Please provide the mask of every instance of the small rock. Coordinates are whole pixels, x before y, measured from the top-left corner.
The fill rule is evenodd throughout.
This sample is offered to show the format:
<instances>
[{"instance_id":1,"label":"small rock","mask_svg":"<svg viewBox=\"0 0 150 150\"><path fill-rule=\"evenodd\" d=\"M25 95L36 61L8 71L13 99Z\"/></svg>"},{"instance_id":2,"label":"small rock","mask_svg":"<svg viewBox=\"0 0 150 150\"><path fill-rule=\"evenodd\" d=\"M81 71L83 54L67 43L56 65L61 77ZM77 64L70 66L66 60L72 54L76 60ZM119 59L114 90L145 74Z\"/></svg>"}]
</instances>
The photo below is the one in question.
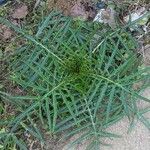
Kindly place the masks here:
<instances>
[{"instance_id":1,"label":"small rock","mask_svg":"<svg viewBox=\"0 0 150 150\"><path fill-rule=\"evenodd\" d=\"M26 5L24 5L16 9L12 15L13 18L16 19L20 19L25 18L28 13L28 9Z\"/></svg>"}]
</instances>

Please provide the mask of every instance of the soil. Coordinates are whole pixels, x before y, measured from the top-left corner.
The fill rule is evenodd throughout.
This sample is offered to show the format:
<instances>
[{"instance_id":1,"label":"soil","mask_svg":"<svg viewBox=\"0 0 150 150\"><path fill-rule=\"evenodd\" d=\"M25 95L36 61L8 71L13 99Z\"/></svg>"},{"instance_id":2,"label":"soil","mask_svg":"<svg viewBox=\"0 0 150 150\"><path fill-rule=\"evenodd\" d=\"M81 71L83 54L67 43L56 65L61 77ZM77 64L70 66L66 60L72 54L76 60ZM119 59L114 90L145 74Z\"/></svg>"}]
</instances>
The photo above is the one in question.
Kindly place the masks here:
<instances>
[{"instance_id":1,"label":"soil","mask_svg":"<svg viewBox=\"0 0 150 150\"><path fill-rule=\"evenodd\" d=\"M84 7L84 11L87 13L90 12L93 7L92 8L93 4L93 0L48 0L47 2L49 10L51 10L55 9L61 11L66 15L71 15L72 13L72 9L76 4L80 5L80 4Z\"/></svg>"},{"instance_id":2,"label":"soil","mask_svg":"<svg viewBox=\"0 0 150 150\"><path fill-rule=\"evenodd\" d=\"M69 15L70 13L71 8L74 6L77 1L78 0L49 0L47 1L48 5L48 9L51 10L56 9L62 11L64 11L62 12L66 15Z\"/></svg>"},{"instance_id":3,"label":"soil","mask_svg":"<svg viewBox=\"0 0 150 150\"><path fill-rule=\"evenodd\" d=\"M129 126L130 124L128 119L127 118L123 118L123 119L111 126L107 129L108 132L123 136L120 138L108 139L103 139L102 143L103 142L109 144L111 144L111 146L101 146L100 149L103 150L148 150L150 146L150 131L142 122L138 121L136 121L135 125L130 133L128 133ZM86 150L86 146L91 142L87 141L86 142L82 142L76 146L69 150ZM142 109L150 107L150 103L142 101L139 101L138 104L137 104L140 109ZM69 143L70 142L72 142L80 137L79 133L78 135L73 136L66 144L63 148L58 150L68 150L67 147L67 146ZM143 96L150 99L150 88L148 88L142 93L142 97ZM150 112L148 112L143 115L148 119L150 119Z\"/></svg>"}]
</instances>

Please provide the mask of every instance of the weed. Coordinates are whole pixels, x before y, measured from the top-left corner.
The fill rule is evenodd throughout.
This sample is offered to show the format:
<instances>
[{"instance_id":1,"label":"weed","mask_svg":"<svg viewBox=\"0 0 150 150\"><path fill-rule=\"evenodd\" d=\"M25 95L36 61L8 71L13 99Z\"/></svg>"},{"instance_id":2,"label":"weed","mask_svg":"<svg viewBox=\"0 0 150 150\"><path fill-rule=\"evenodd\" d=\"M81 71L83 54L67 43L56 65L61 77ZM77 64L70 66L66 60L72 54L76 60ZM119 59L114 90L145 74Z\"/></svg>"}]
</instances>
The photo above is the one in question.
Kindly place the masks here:
<instances>
[{"instance_id":1,"label":"weed","mask_svg":"<svg viewBox=\"0 0 150 150\"><path fill-rule=\"evenodd\" d=\"M104 31L101 24L81 22L74 25L74 21L70 18L62 16L59 12L52 11L40 25L37 32L34 36L29 35L22 29L15 26L3 18L0 18L0 22L5 24L12 28L27 39L28 43L16 50L13 57L9 61L12 72L12 81L21 86L28 94L25 96L11 96L3 92L1 92L2 97L16 103L16 107L19 108L18 115L15 119L11 120L8 124L9 130L5 135L1 135L2 140L5 148L8 148L9 140L16 142L18 149L27 149L25 145L17 134L23 128L36 138L43 142L43 136L37 124L38 120L43 124L52 135L54 135L63 131L69 131L64 137L65 139L83 131L83 134L75 141L71 145L76 144L82 141L90 138L91 142L89 146L98 149L102 143L101 138L108 138L112 137L117 138L120 136L108 132L104 129L126 116L132 121L134 115L134 118L142 116L144 124L148 127L148 121L141 115L143 115L137 107L136 100L139 99L150 102L150 100L140 95L138 91L133 90L133 84L142 80L144 86L149 79L149 68L140 69L140 56L133 51L138 46L135 40L125 28L118 28L115 32L110 28ZM95 35L99 37L95 39Z\"/></svg>"}]
</instances>

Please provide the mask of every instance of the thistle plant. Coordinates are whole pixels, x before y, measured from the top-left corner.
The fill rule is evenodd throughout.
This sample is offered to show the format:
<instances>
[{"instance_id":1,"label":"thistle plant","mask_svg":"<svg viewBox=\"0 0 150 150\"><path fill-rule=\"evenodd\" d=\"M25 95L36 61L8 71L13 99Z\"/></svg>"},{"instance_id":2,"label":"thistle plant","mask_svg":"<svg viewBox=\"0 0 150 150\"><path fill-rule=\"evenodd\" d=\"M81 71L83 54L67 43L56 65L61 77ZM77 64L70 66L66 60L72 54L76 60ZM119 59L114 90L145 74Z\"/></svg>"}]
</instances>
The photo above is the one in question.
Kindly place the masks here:
<instances>
[{"instance_id":1,"label":"thistle plant","mask_svg":"<svg viewBox=\"0 0 150 150\"><path fill-rule=\"evenodd\" d=\"M128 30L128 26L113 30L108 26L97 23L90 22L75 21L56 12L51 12L39 26L34 36L30 35L21 28L17 27L5 19L0 18L0 22L15 30L18 34L22 35L26 40L25 44L17 49L8 61L10 65L11 73L10 79L27 93L26 96L13 96L0 91L1 97L5 100L7 99L15 105L18 109L18 115L7 124L9 130L0 135L5 150L11 143L8 141L14 141L20 149L28 149L20 138L17 133L20 131L25 130L42 142L44 141L40 127L38 127L39 121L52 136L65 131L64 140L76 134L82 133L80 137L69 146L71 146L85 140L90 139L90 143L86 148L98 150L102 143L101 138L119 137L118 135L107 132L107 128L121 119L126 115L132 124L137 117L150 129L149 123L143 115L149 109L140 110L137 106L138 99L149 102L150 100L140 95L140 91L149 86L150 72L149 68L141 68L142 57L134 50L138 48L137 42ZM142 86L138 89L134 90L133 85L138 82L142 82Z\"/></svg>"}]
</instances>

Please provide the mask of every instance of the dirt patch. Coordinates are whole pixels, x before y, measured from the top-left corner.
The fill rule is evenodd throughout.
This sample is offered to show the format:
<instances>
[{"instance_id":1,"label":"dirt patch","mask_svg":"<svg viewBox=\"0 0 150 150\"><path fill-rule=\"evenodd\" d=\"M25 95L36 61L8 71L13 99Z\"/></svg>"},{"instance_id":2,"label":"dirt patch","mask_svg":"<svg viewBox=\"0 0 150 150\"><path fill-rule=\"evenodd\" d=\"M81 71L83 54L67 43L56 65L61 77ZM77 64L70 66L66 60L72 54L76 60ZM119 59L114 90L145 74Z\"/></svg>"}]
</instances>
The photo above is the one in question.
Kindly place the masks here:
<instances>
[{"instance_id":1,"label":"dirt patch","mask_svg":"<svg viewBox=\"0 0 150 150\"><path fill-rule=\"evenodd\" d=\"M79 12L81 16L81 12L83 16L84 15L85 16L90 14L87 13L91 13L92 6L93 4L93 0L49 0L47 1L48 5L48 9L51 10L55 9L63 12L65 16L66 15L71 15L72 13L74 17L74 13L75 11L73 10L78 10L78 14ZM77 7L78 5L78 9ZM83 6L80 6L81 5Z\"/></svg>"},{"instance_id":2,"label":"dirt patch","mask_svg":"<svg viewBox=\"0 0 150 150\"><path fill-rule=\"evenodd\" d=\"M5 25L0 24L0 38L3 40L7 40L11 38L12 34L12 32L10 28L9 28Z\"/></svg>"},{"instance_id":3,"label":"dirt patch","mask_svg":"<svg viewBox=\"0 0 150 150\"><path fill-rule=\"evenodd\" d=\"M56 9L62 11L65 15L69 15L70 13L71 8L77 3L77 0L49 0L47 1L48 5L48 9L51 10Z\"/></svg>"},{"instance_id":4,"label":"dirt patch","mask_svg":"<svg viewBox=\"0 0 150 150\"><path fill-rule=\"evenodd\" d=\"M16 9L15 10L13 14L12 13L12 17L16 19L20 19L25 18L28 13L28 7L26 5L22 5L22 6Z\"/></svg>"}]
</instances>

